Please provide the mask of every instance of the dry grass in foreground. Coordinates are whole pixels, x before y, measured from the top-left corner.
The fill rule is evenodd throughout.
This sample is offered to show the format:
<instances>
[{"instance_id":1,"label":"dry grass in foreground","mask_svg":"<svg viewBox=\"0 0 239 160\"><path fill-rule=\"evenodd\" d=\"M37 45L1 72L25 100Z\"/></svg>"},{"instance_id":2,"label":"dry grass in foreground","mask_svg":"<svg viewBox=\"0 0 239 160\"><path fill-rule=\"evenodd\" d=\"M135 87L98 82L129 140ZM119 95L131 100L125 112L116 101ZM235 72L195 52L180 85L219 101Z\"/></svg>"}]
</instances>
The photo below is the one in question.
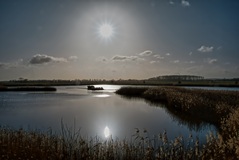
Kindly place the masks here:
<instances>
[{"instance_id":1,"label":"dry grass in foreground","mask_svg":"<svg viewBox=\"0 0 239 160\"><path fill-rule=\"evenodd\" d=\"M145 159L165 159L163 160L172 159L179 160L186 159L184 160L193 159L235 159L239 157L237 150L234 154L230 144L222 142L211 134L208 137L208 141L203 147L199 147L199 139L195 139L190 136L187 138L180 136L172 140L168 140L166 132L150 138L146 130L142 132L137 129L131 140L129 141L125 139L123 140L114 139L110 138L106 140L103 140L98 137L94 137L89 139L81 137L80 133L69 130L64 130L64 134L60 136L53 135L51 132L47 133L32 132L28 132L21 129L19 130L13 130L8 128L0 127L0 159L4 160L23 159L57 160L99 159L105 160L120 159L133 159L138 160Z\"/></svg>"},{"instance_id":2,"label":"dry grass in foreground","mask_svg":"<svg viewBox=\"0 0 239 160\"><path fill-rule=\"evenodd\" d=\"M29 131L25 131L21 129L17 130L1 127L0 130L0 159L5 160L23 159L56 160L78 160L85 159L116 160L127 159L142 160L161 159L165 160L172 159L176 160L207 159L239 159L238 138L238 131L225 141L220 136L216 137L215 135L211 134L208 135L206 144L202 145L198 139L191 136L185 138L181 136L177 137L173 140L168 140L166 131L150 138L146 130L142 131L136 128L136 132L135 133L130 141L125 139L122 140L110 138L106 140L100 139L99 137L85 138L81 136L79 132L65 127L62 134L58 136L52 134L52 132L42 133L38 131L33 132ZM237 116L232 118L239 118L238 113ZM225 127L228 125L226 122Z\"/></svg>"},{"instance_id":3,"label":"dry grass in foreground","mask_svg":"<svg viewBox=\"0 0 239 160\"><path fill-rule=\"evenodd\" d=\"M0 127L0 159L33 159L66 160L89 159L100 159L104 160L113 159L132 159L136 160L140 159L158 159L166 160L170 159L181 160L197 159L195 160L208 159L220 160L223 159L239 159L239 121L238 92L220 91L190 90L191 89L173 88L166 88L168 87L159 89L155 88L137 90L143 93L136 95L155 101L163 101L171 107L187 114L194 114L194 112L201 112L198 116L202 113L212 114L215 116L223 115L216 122L220 122L221 134L215 135L211 134L207 135L207 142L201 145L198 139L194 139L190 136L186 138L179 136L172 140L168 140L166 132L152 137L148 134L146 130L140 131L137 129L131 140L123 139L123 140L108 138L110 139L105 140L98 137L86 138L82 137L79 131L68 127L62 124L62 135L55 135L51 132L43 133L36 131L15 130L4 127Z\"/></svg>"}]
</instances>

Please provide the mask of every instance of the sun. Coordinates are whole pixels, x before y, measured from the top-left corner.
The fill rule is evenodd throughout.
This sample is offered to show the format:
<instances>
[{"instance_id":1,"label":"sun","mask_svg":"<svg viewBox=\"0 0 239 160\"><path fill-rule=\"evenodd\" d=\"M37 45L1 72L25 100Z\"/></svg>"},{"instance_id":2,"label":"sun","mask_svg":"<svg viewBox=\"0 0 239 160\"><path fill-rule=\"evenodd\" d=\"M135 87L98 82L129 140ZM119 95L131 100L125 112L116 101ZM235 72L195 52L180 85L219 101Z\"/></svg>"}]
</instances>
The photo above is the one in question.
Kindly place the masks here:
<instances>
[{"instance_id":1,"label":"sun","mask_svg":"<svg viewBox=\"0 0 239 160\"><path fill-rule=\"evenodd\" d=\"M99 24L98 32L100 37L107 40L107 39L111 39L114 33L114 28L112 24L108 23L104 23L100 25Z\"/></svg>"},{"instance_id":2,"label":"sun","mask_svg":"<svg viewBox=\"0 0 239 160\"><path fill-rule=\"evenodd\" d=\"M109 137L111 133L110 134L110 130L107 125L104 130L105 139L106 138L108 138Z\"/></svg>"}]
</instances>

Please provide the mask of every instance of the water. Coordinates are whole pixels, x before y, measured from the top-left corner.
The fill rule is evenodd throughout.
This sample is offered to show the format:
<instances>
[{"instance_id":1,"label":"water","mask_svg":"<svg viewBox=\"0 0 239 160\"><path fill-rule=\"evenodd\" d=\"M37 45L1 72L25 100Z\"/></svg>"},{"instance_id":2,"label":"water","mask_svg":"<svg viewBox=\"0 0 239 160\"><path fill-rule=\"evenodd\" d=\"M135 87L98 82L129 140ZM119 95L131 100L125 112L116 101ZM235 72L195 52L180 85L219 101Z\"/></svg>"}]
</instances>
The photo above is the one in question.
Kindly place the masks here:
<instances>
[{"instance_id":1,"label":"water","mask_svg":"<svg viewBox=\"0 0 239 160\"><path fill-rule=\"evenodd\" d=\"M239 91L239 87L202 87L194 86L196 87L189 86L191 87L186 87L184 88L198 89L214 90L220 90L235 91Z\"/></svg>"},{"instance_id":2,"label":"water","mask_svg":"<svg viewBox=\"0 0 239 160\"><path fill-rule=\"evenodd\" d=\"M169 138L172 139L180 135L187 137L191 134L198 137L202 140L205 140L205 135L210 131L214 132L216 131L215 127L207 123L195 122L190 122L182 117L176 115L169 111L162 105L151 104L141 99L126 99L113 93L122 86L116 85L95 85L98 87L102 87L106 90L100 91L88 91L86 86L70 86L57 87L57 92L0 92L0 125L9 126L14 128L39 129L45 131L50 127L54 131L59 133L61 129L61 119L69 127L73 127L75 122L75 129L81 129L82 136L94 136L105 137L105 134L112 134L113 138L130 138L135 132L138 127L142 132L145 128L151 136L161 133L166 130Z\"/></svg>"}]
</instances>

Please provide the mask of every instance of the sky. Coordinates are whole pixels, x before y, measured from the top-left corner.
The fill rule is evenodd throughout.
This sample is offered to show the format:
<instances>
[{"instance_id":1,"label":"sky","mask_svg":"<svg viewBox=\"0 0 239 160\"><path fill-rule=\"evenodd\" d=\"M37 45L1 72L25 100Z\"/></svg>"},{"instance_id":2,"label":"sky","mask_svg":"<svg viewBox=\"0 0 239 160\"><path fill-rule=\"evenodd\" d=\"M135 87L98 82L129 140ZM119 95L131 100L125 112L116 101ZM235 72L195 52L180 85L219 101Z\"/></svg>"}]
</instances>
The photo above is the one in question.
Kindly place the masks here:
<instances>
[{"instance_id":1,"label":"sky","mask_svg":"<svg viewBox=\"0 0 239 160\"><path fill-rule=\"evenodd\" d=\"M208 78L239 78L239 68L239 4L239 0L205 0L50 0L0 0L0 80L13 80L23 78L35 80L42 79L142 79L165 75L196 75Z\"/></svg>"}]
</instances>

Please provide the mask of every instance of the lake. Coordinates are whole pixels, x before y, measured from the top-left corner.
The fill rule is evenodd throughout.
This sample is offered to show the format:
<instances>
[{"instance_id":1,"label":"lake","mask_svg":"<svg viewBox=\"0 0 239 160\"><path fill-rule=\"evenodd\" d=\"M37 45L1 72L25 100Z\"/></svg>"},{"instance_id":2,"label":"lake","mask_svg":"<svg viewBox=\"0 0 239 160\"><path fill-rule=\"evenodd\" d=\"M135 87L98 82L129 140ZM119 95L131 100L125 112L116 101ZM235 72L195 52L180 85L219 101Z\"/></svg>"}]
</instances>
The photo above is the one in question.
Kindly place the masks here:
<instances>
[{"instance_id":1,"label":"lake","mask_svg":"<svg viewBox=\"0 0 239 160\"><path fill-rule=\"evenodd\" d=\"M75 122L75 129L81 129L81 135L84 136L91 137L98 136L104 138L105 136L105 128L108 127L113 139L117 137L121 139L126 138L131 138L138 127L142 132L145 128L151 136L163 133L165 129L169 138L172 139L181 135L187 138L191 133L194 137L198 136L200 140L205 141L205 135L211 131L216 133L216 128L212 125L203 122L198 123L186 121L179 116L175 115L166 109L164 105L158 104L157 105L149 103L142 99L127 99L113 93L122 86L118 85L94 85L97 87L102 87L106 90L98 91L88 91L86 86L65 86L57 87L57 92L0 92L0 125L15 128L23 128L32 130L36 129L46 131L50 128L58 134L61 130L61 120L69 127L73 127Z\"/></svg>"}]
</instances>

